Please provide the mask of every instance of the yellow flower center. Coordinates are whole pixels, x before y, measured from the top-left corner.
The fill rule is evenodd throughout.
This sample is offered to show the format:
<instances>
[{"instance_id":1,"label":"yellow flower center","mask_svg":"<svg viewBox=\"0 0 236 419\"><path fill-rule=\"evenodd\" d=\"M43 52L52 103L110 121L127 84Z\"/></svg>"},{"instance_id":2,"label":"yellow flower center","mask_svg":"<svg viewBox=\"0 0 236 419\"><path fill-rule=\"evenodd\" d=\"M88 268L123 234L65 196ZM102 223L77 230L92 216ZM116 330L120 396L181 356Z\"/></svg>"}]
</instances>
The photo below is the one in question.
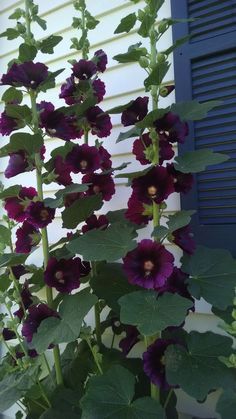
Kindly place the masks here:
<instances>
[{"instance_id":1,"label":"yellow flower center","mask_svg":"<svg viewBox=\"0 0 236 419\"><path fill-rule=\"evenodd\" d=\"M58 271L55 273L55 277L59 283L64 284L65 282L64 278L63 277L63 273L62 271Z\"/></svg>"},{"instance_id":2,"label":"yellow flower center","mask_svg":"<svg viewBox=\"0 0 236 419\"><path fill-rule=\"evenodd\" d=\"M156 198L157 192L157 188L155 186L152 186L148 187L148 194L152 199Z\"/></svg>"},{"instance_id":3,"label":"yellow flower center","mask_svg":"<svg viewBox=\"0 0 236 419\"><path fill-rule=\"evenodd\" d=\"M46 221L49 217L49 212L45 209L44 209L40 211L40 216L43 221Z\"/></svg>"},{"instance_id":4,"label":"yellow flower center","mask_svg":"<svg viewBox=\"0 0 236 419\"><path fill-rule=\"evenodd\" d=\"M150 260L144 262L144 266L145 276L151 275L150 274L152 271L154 267L154 263Z\"/></svg>"},{"instance_id":5,"label":"yellow flower center","mask_svg":"<svg viewBox=\"0 0 236 419\"><path fill-rule=\"evenodd\" d=\"M85 160L83 160L80 162L80 166L82 170L86 169L88 165L88 162Z\"/></svg>"}]
</instances>

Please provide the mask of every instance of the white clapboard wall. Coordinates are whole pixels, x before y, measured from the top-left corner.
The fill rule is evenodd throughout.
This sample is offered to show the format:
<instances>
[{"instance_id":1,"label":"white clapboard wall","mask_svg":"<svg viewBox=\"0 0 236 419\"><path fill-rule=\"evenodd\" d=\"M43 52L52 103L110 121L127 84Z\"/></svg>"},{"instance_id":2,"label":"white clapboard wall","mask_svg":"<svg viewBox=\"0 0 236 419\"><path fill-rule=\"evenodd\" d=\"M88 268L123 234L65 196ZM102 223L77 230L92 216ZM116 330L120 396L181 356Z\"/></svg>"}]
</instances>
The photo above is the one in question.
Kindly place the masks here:
<instances>
[{"instance_id":1,"label":"white clapboard wall","mask_svg":"<svg viewBox=\"0 0 236 419\"><path fill-rule=\"evenodd\" d=\"M143 80L147 75L136 63L126 64L119 64L111 58L116 54L126 52L129 45L137 43L140 39L135 28L128 34L114 35L114 31L121 19L121 18L143 6L144 2L142 1L136 5L128 0L87 0L87 6L91 13L101 22L94 31L90 31L91 55L98 49L104 49L108 55L109 61L108 69L101 77L106 85L106 100L100 105L104 110L125 103L141 95L145 95L143 87ZM79 53L69 49L71 37L77 37L76 30L71 27L72 19L75 14L72 4L72 0L68 1L62 0L38 0L41 17L46 20L48 29L45 33L39 26L34 26L35 38L40 39L51 34L57 34L62 36L63 40L55 49L54 55L46 55L38 54L37 61L43 61L53 71L65 67L65 71L58 76L56 88L50 90L45 94L40 99L53 102L55 106L62 106L64 101L58 98L61 84L70 73L70 65L66 60L80 58ZM132 140L126 140L116 145L116 139L122 128L119 115L112 118L114 126L111 137L104 139L104 145L112 155L114 168L124 162L131 162L128 168L129 171L138 170L143 167L131 155L132 145ZM209 305L201 300L197 305L196 313L190 315L186 323L188 331L193 328L202 331L217 329L217 320L212 316ZM180 396L180 410L194 414L201 413L204 417L211 416L215 398L210 396L207 404L197 405L191 398ZM125 182L120 179L116 181L116 194L111 201L105 204L102 211L124 208L130 195L130 189L125 186ZM6 72L8 62L17 55L17 49L20 43L18 39L6 42L6 38L0 38L0 47L1 73ZM24 6L24 1L0 0L0 27L2 33L7 27L14 26L15 21L7 19L16 7ZM35 186L35 176L33 172L23 174L8 180L4 178L3 173L8 159L0 159L0 179L7 187L16 183L28 186ZM61 220L59 211L57 211L56 220L48 227L50 243L58 240L65 232L61 226ZM179 197L174 193L168 200L167 213L171 213L180 209ZM54 148L65 143L61 140L53 139L46 139L47 157ZM171 30L162 39L159 49L165 49L172 43ZM170 2L167 0L161 10L159 18L170 17ZM57 189L57 185L53 183L45 187L45 197L52 196ZM182 254L177 247L167 243L167 247L175 255L177 262ZM40 249L31 256L32 262L41 264L41 251ZM173 92L169 97L161 100L161 106L167 106L175 100ZM173 65L166 76L166 82L173 82ZM9 140L3 136L0 141L2 146ZM146 231L142 231L139 237L145 237ZM90 137L90 145L94 141L95 137ZM5 90L0 86L0 94ZM0 218L4 212L0 208ZM146 39L142 42L148 46Z\"/></svg>"}]
</instances>

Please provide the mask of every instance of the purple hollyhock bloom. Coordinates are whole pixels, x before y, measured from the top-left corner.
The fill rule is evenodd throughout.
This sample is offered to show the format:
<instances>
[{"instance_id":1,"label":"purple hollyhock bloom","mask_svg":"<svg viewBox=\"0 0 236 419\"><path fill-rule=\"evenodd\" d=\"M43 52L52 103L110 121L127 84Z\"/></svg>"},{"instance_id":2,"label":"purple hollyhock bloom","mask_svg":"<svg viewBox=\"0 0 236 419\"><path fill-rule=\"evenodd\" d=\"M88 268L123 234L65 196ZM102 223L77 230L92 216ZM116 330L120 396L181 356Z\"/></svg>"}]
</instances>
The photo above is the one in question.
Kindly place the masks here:
<instances>
[{"instance_id":1,"label":"purple hollyhock bloom","mask_svg":"<svg viewBox=\"0 0 236 419\"><path fill-rule=\"evenodd\" d=\"M7 115L5 111L1 114L0 121L0 134L4 136L5 135L10 135L12 131L18 129L18 124L17 120Z\"/></svg>"},{"instance_id":2,"label":"purple hollyhock bloom","mask_svg":"<svg viewBox=\"0 0 236 419\"><path fill-rule=\"evenodd\" d=\"M151 163L151 161L147 159L147 157L145 154L145 149L151 145L153 143L148 132L147 134L143 134L141 138L135 140L133 146L133 153L136 157L136 158L142 165L146 165ZM169 160L173 158L174 154L171 144L164 140L160 140L159 143L159 163L162 164L164 160Z\"/></svg>"},{"instance_id":3,"label":"purple hollyhock bloom","mask_svg":"<svg viewBox=\"0 0 236 419\"><path fill-rule=\"evenodd\" d=\"M144 175L133 179L132 184L133 194L138 201L150 204L154 201L155 203L159 204L165 200L169 195L175 191L173 178L166 169L165 167L159 166L155 166Z\"/></svg>"},{"instance_id":4,"label":"purple hollyhock bloom","mask_svg":"<svg viewBox=\"0 0 236 419\"><path fill-rule=\"evenodd\" d=\"M96 62L97 70L101 72L103 72L107 69L106 68L108 61L106 53L102 50L97 50L99 51L96 51L93 58Z\"/></svg>"},{"instance_id":5,"label":"purple hollyhock bloom","mask_svg":"<svg viewBox=\"0 0 236 419\"><path fill-rule=\"evenodd\" d=\"M176 192L180 193L180 192L185 194L189 192L192 188L194 182L194 178L192 174L190 173L183 173L180 171L176 170L173 163L166 165L166 168L169 174L173 177L174 181L174 188Z\"/></svg>"},{"instance_id":6,"label":"purple hollyhock bloom","mask_svg":"<svg viewBox=\"0 0 236 419\"><path fill-rule=\"evenodd\" d=\"M16 338L16 335L14 331L8 328L3 328L2 333L3 339L6 341L11 340Z\"/></svg>"},{"instance_id":7,"label":"purple hollyhock bloom","mask_svg":"<svg viewBox=\"0 0 236 419\"><path fill-rule=\"evenodd\" d=\"M171 145L171 144L164 140L159 139L159 151L160 155L159 162L161 164L166 160L171 160L174 156L174 151Z\"/></svg>"},{"instance_id":8,"label":"purple hollyhock bloom","mask_svg":"<svg viewBox=\"0 0 236 419\"><path fill-rule=\"evenodd\" d=\"M21 227L17 229L16 234L17 239L15 245L15 252L18 253L30 253L32 248L37 245L39 244L41 238L39 230L27 221L24 221Z\"/></svg>"},{"instance_id":9,"label":"purple hollyhock bloom","mask_svg":"<svg viewBox=\"0 0 236 419\"><path fill-rule=\"evenodd\" d=\"M68 78L67 78L65 83L62 85L61 90L59 97L64 99L67 104L70 105L77 103L81 103L82 102L87 98L88 94L91 94L89 90L89 85L88 88L88 93L84 88L84 82L82 82L76 83L75 79L76 78L72 76ZM95 96L97 96L98 102L102 101L104 96L106 92L105 88L105 84L99 79L92 81L92 86L94 93Z\"/></svg>"},{"instance_id":10,"label":"purple hollyhock bloom","mask_svg":"<svg viewBox=\"0 0 236 419\"><path fill-rule=\"evenodd\" d=\"M85 220L86 224L82 226L82 232L85 233L88 231L95 229L105 230L108 226L109 225L109 221L106 216L102 215L98 216L98 217L95 215L91 215L90 217Z\"/></svg>"},{"instance_id":11,"label":"purple hollyhock bloom","mask_svg":"<svg viewBox=\"0 0 236 419\"><path fill-rule=\"evenodd\" d=\"M55 317L59 318L59 314L55 311L50 308L45 304L40 303L42 304L36 305L32 305L29 309L29 314L23 324L22 331L22 335L25 337L27 342L29 343L32 341L34 333L36 333L38 328L43 320L50 317Z\"/></svg>"},{"instance_id":12,"label":"purple hollyhock bloom","mask_svg":"<svg viewBox=\"0 0 236 419\"><path fill-rule=\"evenodd\" d=\"M152 383L164 390L170 390L170 385L168 384L166 379L165 364L164 358L165 352L169 345L176 343L174 340L168 339L157 339L154 343L149 346L146 352L143 353L143 368L145 373L149 378Z\"/></svg>"},{"instance_id":13,"label":"purple hollyhock bloom","mask_svg":"<svg viewBox=\"0 0 236 419\"><path fill-rule=\"evenodd\" d=\"M99 79L97 79L92 82L92 86L93 88L94 94L97 98L98 99L98 103L102 101L106 93L106 90L104 82Z\"/></svg>"},{"instance_id":14,"label":"purple hollyhock bloom","mask_svg":"<svg viewBox=\"0 0 236 419\"><path fill-rule=\"evenodd\" d=\"M70 193L65 195L64 200L64 206L67 207L71 206L73 203L79 199L83 199L85 195L83 192L73 192L75 193Z\"/></svg>"},{"instance_id":15,"label":"purple hollyhock bloom","mask_svg":"<svg viewBox=\"0 0 236 419\"><path fill-rule=\"evenodd\" d=\"M66 161L71 167L72 172L74 173L78 173L80 172L84 174L96 171L100 166L100 158L98 150L95 146L90 146L86 144L82 144L84 145L75 145L72 150L68 153L66 157Z\"/></svg>"},{"instance_id":16,"label":"purple hollyhock bloom","mask_svg":"<svg viewBox=\"0 0 236 419\"><path fill-rule=\"evenodd\" d=\"M138 330L135 326L128 325L124 325L124 328L126 333L126 337L122 338L119 343L119 346L125 356L127 356L131 350L140 340L140 334Z\"/></svg>"},{"instance_id":17,"label":"purple hollyhock bloom","mask_svg":"<svg viewBox=\"0 0 236 419\"><path fill-rule=\"evenodd\" d=\"M26 171L28 167L28 163L27 156L25 152L21 150L15 153L11 153L10 156L9 160L8 165L4 173L4 174L6 178L10 178L15 176Z\"/></svg>"},{"instance_id":18,"label":"purple hollyhock bloom","mask_svg":"<svg viewBox=\"0 0 236 419\"><path fill-rule=\"evenodd\" d=\"M28 272L25 267L24 265L16 265L18 266L14 266L11 268L14 276L16 279L20 279L19 278L27 273L28 273Z\"/></svg>"},{"instance_id":19,"label":"purple hollyhock bloom","mask_svg":"<svg viewBox=\"0 0 236 419\"><path fill-rule=\"evenodd\" d=\"M21 298L23 305L21 303L18 310L14 312L14 315L18 317L21 321L24 316L24 311L23 307L24 305L25 310L27 310L31 305L33 301L32 295L29 290L28 283L27 281L26 281L23 286L20 295L21 293Z\"/></svg>"},{"instance_id":20,"label":"purple hollyhock bloom","mask_svg":"<svg viewBox=\"0 0 236 419\"><path fill-rule=\"evenodd\" d=\"M148 239L146 239L141 241L135 249L127 253L127 254L123 260L124 264L123 267L130 283L135 284L147 289L157 289L161 287L165 284L168 277L172 274L174 266L173 267L174 258L172 254L161 244Z\"/></svg>"},{"instance_id":21,"label":"purple hollyhock bloom","mask_svg":"<svg viewBox=\"0 0 236 419\"><path fill-rule=\"evenodd\" d=\"M100 168L103 170L107 170L111 169L112 165L111 156L109 152L102 146L99 146L98 150L100 159Z\"/></svg>"},{"instance_id":22,"label":"purple hollyhock bloom","mask_svg":"<svg viewBox=\"0 0 236 419\"><path fill-rule=\"evenodd\" d=\"M115 186L114 181L111 175L109 174L105 174L89 173L91 174L86 174L82 179L82 183L86 183L90 184L85 194L88 196L101 193L102 197L105 201L109 201L111 199L115 192Z\"/></svg>"},{"instance_id":23,"label":"purple hollyhock bloom","mask_svg":"<svg viewBox=\"0 0 236 419\"><path fill-rule=\"evenodd\" d=\"M185 139L185 137L189 134L189 130L188 125L186 122L181 122L179 116L174 114L170 112L166 114L161 118L155 121L154 124L159 135L161 139L165 140L171 143L175 143L176 142L180 143L184 143Z\"/></svg>"},{"instance_id":24,"label":"purple hollyhock bloom","mask_svg":"<svg viewBox=\"0 0 236 419\"><path fill-rule=\"evenodd\" d=\"M28 61L21 64L14 63L10 68L7 73L2 76L1 83L3 85L9 85L19 87L23 86L27 88L36 89L40 86L40 84L46 80L48 76L48 68L45 64L41 63L33 63L32 61Z\"/></svg>"},{"instance_id":25,"label":"purple hollyhock bloom","mask_svg":"<svg viewBox=\"0 0 236 419\"><path fill-rule=\"evenodd\" d=\"M71 116L66 116L61 112L55 109L54 105L49 102L42 101L39 105L37 105L38 109L40 113L40 126L45 129L48 134L52 137L56 137L68 141L74 139L80 138L82 134L82 130L76 129L76 118Z\"/></svg>"},{"instance_id":26,"label":"purple hollyhock bloom","mask_svg":"<svg viewBox=\"0 0 236 419\"><path fill-rule=\"evenodd\" d=\"M121 121L124 126L128 126L133 125L142 120L147 115L148 111L148 106L149 98L147 97L138 97L137 99L133 101L131 105L124 111L123 112L121 117Z\"/></svg>"},{"instance_id":27,"label":"purple hollyhock bloom","mask_svg":"<svg viewBox=\"0 0 236 419\"><path fill-rule=\"evenodd\" d=\"M71 105L81 101L79 96L78 100L76 97L76 86L75 81L73 76L72 76L68 78L67 78L65 83L62 84L61 88L61 92L59 96L59 98L61 98L65 100L66 104Z\"/></svg>"},{"instance_id":28,"label":"purple hollyhock bloom","mask_svg":"<svg viewBox=\"0 0 236 419\"><path fill-rule=\"evenodd\" d=\"M128 202L128 208L125 213L125 217L130 221L134 223L139 225L146 224L152 219L152 208L151 206L151 211L146 211L148 210L142 202L138 201L134 195L132 194Z\"/></svg>"},{"instance_id":29,"label":"purple hollyhock bloom","mask_svg":"<svg viewBox=\"0 0 236 419\"><path fill-rule=\"evenodd\" d=\"M26 211L27 219L27 221L31 224L36 228L42 228L46 227L49 223L51 223L54 218L55 214L55 209L48 207L45 206L43 202L39 201L35 202L31 202Z\"/></svg>"},{"instance_id":30,"label":"purple hollyhock bloom","mask_svg":"<svg viewBox=\"0 0 236 419\"><path fill-rule=\"evenodd\" d=\"M6 198L5 201L4 207L7 212L9 218L16 220L21 222L25 220L27 216L26 213L27 208L32 200L37 196L37 191L32 187L26 188L28 187L22 187L18 195L19 196Z\"/></svg>"},{"instance_id":31,"label":"purple hollyhock bloom","mask_svg":"<svg viewBox=\"0 0 236 419\"><path fill-rule=\"evenodd\" d=\"M162 97L166 97L171 93L174 91L175 87L175 85L167 85L169 86L164 86L160 88L160 96Z\"/></svg>"},{"instance_id":32,"label":"purple hollyhock bloom","mask_svg":"<svg viewBox=\"0 0 236 419\"><path fill-rule=\"evenodd\" d=\"M194 304L194 300L190 293L189 293L187 285L187 280L189 276L180 269L176 267L174 267L174 269L172 273L167 280L165 284L162 288L158 290L159 295L161 295L165 292L174 293L172 294L176 293L180 295L193 301Z\"/></svg>"},{"instance_id":33,"label":"purple hollyhock bloom","mask_svg":"<svg viewBox=\"0 0 236 419\"><path fill-rule=\"evenodd\" d=\"M97 71L97 67L95 63L92 61L82 59L75 63L72 68L72 72L73 76L80 80L86 80L90 79L95 75Z\"/></svg>"},{"instance_id":34,"label":"purple hollyhock bloom","mask_svg":"<svg viewBox=\"0 0 236 419\"><path fill-rule=\"evenodd\" d=\"M54 288L59 292L64 293L71 293L71 291L80 287L80 278L88 275L90 271L90 264L87 262L82 262L79 257L68 259L60 259L59 261L53 256L49 261L47 265L46 269L44 273L44 281L49 287Z\"/></svg>"},{"instance_id":35,"label":"purple hollyhock bloom","mask_svg":"<svg viewBox=\"0 0 236 419\"><path fill-rule=\"evenodd\" d=\"M71 184L72 183L72 179L70 174L72 170L72 168L68 162L64 160L62 156L58 155L53 159L52 166L52 171L53 169L56 176L55 182L59 184L59 185L63 185L66 186Z\"/></svg>"},{"instance_id":36,"label":"purple hollyhock bloom","mask_svg":"<svg viewBox=\"0 0 236 419\"><path fill-rule=\"evenodd\" d=\"M86 112L85 116L87 120L87 122L91 129L91 133L96 136L100 138L106 137L110 135L112 127L112 125L110 117L106 112L103 112L101 108L97 106L96 106L89 108Z\"/></svg>"},{"instance_id":37,"label":"purple hollyhock bloom","mask_svg":"<svg viewBox=\"0 0 236 419\"><path fill-rule=\"evenodd\" d=\"M193 234L189 225L188 225L174 231L172 234L173 238L173 242L178 246L185 252L191 255L193 254L196 249L196 244L193 238Z\"/></svg>"}]
</instances>

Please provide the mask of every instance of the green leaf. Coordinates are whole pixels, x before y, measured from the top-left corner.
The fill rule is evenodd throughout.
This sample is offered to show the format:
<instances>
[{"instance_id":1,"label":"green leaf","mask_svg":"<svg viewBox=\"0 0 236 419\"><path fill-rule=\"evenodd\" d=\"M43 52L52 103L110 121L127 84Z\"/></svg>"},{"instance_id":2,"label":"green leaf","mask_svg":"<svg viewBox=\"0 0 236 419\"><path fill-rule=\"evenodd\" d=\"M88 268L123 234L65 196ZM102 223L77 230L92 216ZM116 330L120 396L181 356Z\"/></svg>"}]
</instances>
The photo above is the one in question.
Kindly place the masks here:
<instances>
[{"instance_id":1,"label":"green leaf","mask_svg":"<svg viewBox=\"0 0 236 419\"><path fill-rule=\"evenodd\" d=\"M5 111L8 116L13 118L19 120L18 123L21 123L22 127L30 123L32 118L32 114L31 110L27 105L23 105L23 106L11 104L7 104L5 110Z\"/></svg>"},{"instance_id":2,"label":"green leaf","mask_svg":"<svg viewBox=\"0 0 236 419\"><path fill-rule=\"evenodd\" d=\"M223 103L220 101L210 101L202 103L200 103L196 100L192 100L194 101L189 101L176 103L172 105L170 109L172 113L178 114L181 120L186 121L192 121L201 120L205 118L207 116L208 112L220 105Z\"/></svg>"},{"instance_id":3,"label":"green leaf","mask_svg":"<svg viewBox=\"0 0 236 419\"><path fill-rule=\"evenodd\" d=\"M24 254L6 253L5 254L0 256L0 268L6 267L10 267L15 266L20 264L24 264L24 263L29 255L28 254Z\"/></svg>"},{"instance_id":4,"label":"green leaf","mask_svg":"<svg viewBox=\"0 0 236 419\"><path fill-rule=\"evenodd\" d=\"M9 246L11 242L11 231L6 227L2 225L0 225L0 243L3 243L4 245Z\"/></svg>"},{"instance_id":5,"label":"green leaf","mask_svg":"<svg viewBox=\"0 0 236 419\"><path fill-rule=\"evenodd\" d=\"M149 0L149 3L150 13L155 15L155 17L157 13L164 3L165 0Z\"/></svg>"},{"instance_id":6,"label":"green leaf","mask_svg":"<svg viewBox=\"0 0 236 419\"><path fill-rule=\"evenodd\" d=\"M12 40L20 36L20 35L17 29L12 28L8 28L6 31L0 34L0 37L7 37L8 40Z\"/></svg>"},{"instance_id":7,"label":"green leaf","mask_svg":"<svg viewBox=\"0 0 236 419\"><path fill-rule=\"evenodd\" d=\"M61 319L53 317L48 318L42 321L37 331L33 336L32 345L37 351L39 353L43 353L51 343L55 344L71 342L75 340L79 337L80 331L84 318L97 301L97 297L89 292L88 288L76 294L72 295L65 295L62 302L59 307L59 314Z\"/></svg>"},{"instance_id":8,"label":"green leaf","mask_svg":"<svg viewBox=\"0 0 236 419\"><path fill-rule=\"evenodd\" d=\"M152 233L152 237L154 237L159 241L164 239L169 233L169 229L167 227L163 226L156 226L153 231Z\"/></svg>"},{"instance_id":9,"label":"green leaf","mask_svg":"<svg viewBox=\"0 0 236 419\"><path fill-rule=\"evenodd\" d=\"M121 311L120 318L122 323L127 324L135 325L142 335L150 336L170 326L180 326L186 317L187 311L192 305L192 301L175 294L166 293L158 298L155 291L144 290L140 291L134 292L120 298L119 303L121 307Z\"/></svg>"},{"instance_id":10,"label":"green leaf","mask_svg":"<svg viewBox=\"0 0 236 419\"><path fill-rule=\"evenodd\" d=\"M132 172L119 174L114 177L118 178L129 178L127 179L131 180L135 178L143 176L149 172L152 168L152 167L153 166L149 167L141 171L137 172Z\"/></svg>"},{"instance_id":11,"label":"green leaf","mask_svg":"<svg viewBox=\"0 0 236 419\"><path fill-rule=\"evenodd\" d=\"M134 100L132 100L130 101L124 105L118 106L110 109L106 111L106 113L111 114L117 114L121 113L133 104Z\"/></svg>"},{"instance_id":12,"label":"green leaf","mask_svg":"<svg viewBox=\"0 0 236 419\"><path fill-rule=\"evenodd\" d=\"M39 90L43 92L46 92L47 90L55 87L55 80L58 75L64 71L64 69L61 69L54 72L48 72L48 76L47 79L42 82L39 86Z\"/></svg>"},{"instance_id":13,"label":"green leaf","mask_svg":"<svg viewBox=\"0 0 236 419\"><path fill-rule=\"evenodd\" d=\"M190 259L190 257L186 255L182 258L182 270L190 275L188 280L189 284L188 288L193 296L198 299L202 297L208 302L220 309L225 309L232 304L236 282L236 261L227 250L221 249L209 249L200 245Z\"/></svg>"},{"instance_id":14,"label":"green leaf","mask_svg":"<svg viewBox=\"0 0 236 419\"><path fill-rule=\"evenodd\" d=\"M141 43L139 43L129 47L127 53L122 54L118 54L112 58L120 63L124 63L133 62L139 61L140 58L147 55L147 51L146 48L140 48Z\"/></svg>"},{"instance_id":15,"label":"green leaf","mask_svg":"<svg viewBox=\"0 0 236 419\"><path fill-rule=\"evenodd\" d=\"M165 353L165 358L166 374L168 383L174 385L179 385L188 394L198 400L202 401L207 395L209 391L214 390L218 388L235 386L234 373L224 365L219 359L220 356L229 356L232 352L232 339L227 337L215 334L211 332L202 333L192 332L186 337L187 348L179 345L172 345L168 347Z\"/></svg>"},{"instance_id":16,"label":"green leaf","mask_svg":"<svg viewBox=\"0 0 236 419\"><path fill-rule=\"evenodd\" d=\"M98 210L102 207L103 203L100 193L99 195L94 195L90 196L80 199L76 200L73 204L66 208L62 213L63 227L69 229L76 228L79 223L86 220L93 212Z\"/></svg>"},{"instance_id":17,"label":"green leaf","mask_svg":"<svg viewBox=\"0 0 236 419\"><path fill-rule=\"evenodd\" d=\"M188 35L186 36L185 36L175 41L169 48L164 51L164 54L168 56L176 50L174 49L176 49L187 42L190 38L190 36Z\"/></svg>"},{"instance_id":18,"label":"green leaf","mask_svg":"<svg viewBox=\"0 0 236 419\"><path fill-rule=\"evenodd\" d=\"M40 419L63 419L67 417L70 419L81 419L81 410L80 412L78 393L68 388L59 387L53 394L52 399L52 407L48 410L43 413L40 417Z\"/></svg>"},{"instance_id":19,"label":"green leaf","mask_svg":"<svg viewBox=\"0 0 236 419\"><path fill-rule=\"evenodd\" d=\"M48 29L47 28L47 25L45 20L36 15L35 15L33 20L44 30Z\"/></svg>"},{"instance_id":20,"label":"green leaf","mask_svg":"<svg viewBox=\"0 0 236 419\"><path fill-rule=\"evenodd\" d=\"M170 67L170 63L163 61L165 62L157 63L152 71L148 77L144 80L144 83L146 90L151 86L154 85L160 86L162 82L168 71Z\"/></svg>"},{"instance_id":21,"label":"green leaf","mask_svg":"<svg viewBox=\"0 0 236 419\"><path fill-rule=\"evenodd\" d=\"M42 53L49 54L53 54L54 52L54 47L58 45L62 40L63 38L60 36L59 36L52 35L41 41L40 45L40 49Z\"/></svg>"},{"instance_id":22,"label":"green leaf","mask_svg":"<svg viewBox=\"0 0 236 419\"><path fill-rule=\"evenodd\" d=\"M4 93L2 97L2 101L6 102L4 103L9 103L15 100L19 103L21 103L23 98L23 93L15 88L13 87L9 87Z\"/></svg>"},{"instance_id":23,"label":"green leaf","mask_svg":"<svg viewBox=\"0 0 236 419\"><path fill-rule=\"evenodd\" d=\"M197 173L205 170L208 166L213 165L219 164L229 160L229 156L220 153L216 153L209 149L201 149L199 150L191 151L184 154L175 158L175 162L174 165L177 170L183 173Z\"/></svg>"},{"instance_id":24,"label":"green leaf","mask_svg":"<svg viewBox=\"0 0 236 419\"><path fill-rule=\"evenodd\" d=\"M14 11L9 17L10 20L13 19L19 20L24 14L24 10L19 8L15 9Z\"/></svg>"},{"instance_id":25,"label":"green leaf","mask_svg":"<svg viewBox=\"0 0 236 419\"><path fill-rule=\"evenodd\" d=\"M105 230L92 230L72 241L66 246L71 252L81 254L85 260L98 261L105 260L109 262L117 260L126 255L128 251L133 250L136 246L134 239L137 235L133 228L121 223L114 223Z\"/></svg>"},{"instance_id":26,"label":"green leaf","mask_svg":"<svg viewBox=\"0 0 236 419\"><path fill-rule=\"evenodd\" d=\"M155 15L153 14L144 14L141 25L138 31L138 34L143 37L146 38L149 36L150 30L155 21Z\"/></svg>"},{"instance_id":27,"label":"green leaf","mask_svg":"<svg viewBox=\"0 0 236 419\"><path fill-rule=\"evenodd\" d=\"M88 188L89 187L85 184L72 184L60 190L55 194L56 198L57 199L49 198L45 199L44 201L45 205L50 207L51 208L58 208L64 205L64 197L68 194L72 193L85 192Z\"/></svg>"},{"instance_id":28,"label":"green leaf","mask_svg":"<svg viewBox=\"0 0 236 419\"><path fill-rule=\"evenodd\" d=\"M38 153L43 145L43 138L40 134L36 134L32 135L27 133L17 133L12 135L11 135L9 144L0 149L0 157L2 157L6 156L10 153L19 151L20 150L24 150L30 156L36 154L34 153Z\"/></svg>"},{"instance_id":29,"label":"green leaf","mask_svg":"<svg viewBox=\"0 0 236 419\"><path fill-rule=\"evenodd\" d=\"M119 24L114 33L117 34L125 32L128 33L134 26L137 20L136 14L135 13L131 13L122 19L121 20L120 24Z\"/></svg>"},{"instance_id":30,"label":"green leaf","mask_svg":"<svg viewBox=\"0 0 236 419\"><path fill-rule=\"evenodd\" d=\"M0 276L0 290L1 292L5 292L10 286L11 284L11 280L9 278L9 274L5 274Z\"/></svg>"},{"instance_id":31,"label":"green leaf","mask_svg":"<svg viewBox=\"0 0 236 419\"><path fill-rule=\"evenodd\" d=\"M22 187L21 185L15 185L10 187L6 189L5 189L1 192L0 193L0 199L2 200L7 198L12 197L18 196L20 191Z\"/></svg>"},{"instance_id":32,"label":"green leaf","mask_svg":"<svg viewBox=\"0 0 236 419\"><path fill-rule=\"evenodd\" d=\"M33 61L37 54L37 50L34 46L23 43L19 47L19 58L18 58L22 63L26 61Z\"/></svg>"},{"instance_id":33,"label":"green leaf","mask_svg":"<svg viewBox=\"0 0 236 419\"><path fill-rule=\"evenodd\" d=\"M125 140L126 139L135 137L139 137L142 133L142 129L138 128L135 125L134 127L127 131L123 133L120 133L116 141L116 143L118 143Z\"/></svg>"},{"instance_id":34,"label":"green leaf","mask_svg":"<svg viewBox=\"0 0 236 419\"><path fill-rule=\"evenodd\" d=\"M137 123L136 122L136 127L143 129L148 128L153 126L154 122L158 119L162 118L169 110L168 108L166 109L157 109L148 113L143 120Z\"/></svg>"},{"instance_id":35,"label":"green leaf","mask_svg":"<svg viewBox=\"0 0 236 419\"><path fill-rule=\"evenodd\" d=\"M164 414L162 408L158 403L158 402L148 397L141 398L134 401L133 400L135 393L135 376L121 366L112 366L110 370L101 376L93 377L90 378L86 395L81 399L82 413L82 419L136 419L162 419Z\"/></svg>"},{"instance_id":36,"label":"green leaf","mask_svg":"<svg viewBox=\"0 0 236 419\"><path fill-rule=\"evenodd\" d=\"M125 275L121 264L117 263L109 263L102 267L98 274L90 279L90 284L94 292L99 299L104 299L109 307L115 312L119 315L120 309L118 302L119 298L129 293L134 291L135 287L129 283Z\"/></svg>"},{"instance_id":37,"label":"green leaf","mask_svg":"<svg viewBox=\"0 0 236 419\"><path fill-rule=\"evenodd\" d=\"M221 419L235 419L236 405L236 393L232 390L229 389L221 394L220 398L217 403L216 410L221 416Z\"/></svg>"},{"instance_id":38,"label":"green leaf","mask_svg":"<svg viewBox=\"0 0 236 419\"><path fill-rule=\"evenodd\" d=\"M174 231L183 227L189 224L191 220L191 216L197 212L194 210L184 210L176 212L174 215L172 215L168 216L169 220L167 223L168 227L170 232L174 232Z\"/></svg>"}]
</instances>

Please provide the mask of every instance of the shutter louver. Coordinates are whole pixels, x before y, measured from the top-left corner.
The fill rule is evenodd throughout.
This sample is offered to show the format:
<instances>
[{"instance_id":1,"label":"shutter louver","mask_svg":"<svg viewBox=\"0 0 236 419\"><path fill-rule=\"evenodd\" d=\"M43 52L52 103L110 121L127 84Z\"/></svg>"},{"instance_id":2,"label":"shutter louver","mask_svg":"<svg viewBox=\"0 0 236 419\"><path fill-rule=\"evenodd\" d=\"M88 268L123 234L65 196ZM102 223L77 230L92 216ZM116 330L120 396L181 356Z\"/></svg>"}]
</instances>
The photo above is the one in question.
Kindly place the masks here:
<instances>
[{"instance_id":1,"label":"shutter louver","mask_svg":"<svg viewBox=\"0 0 236 419\"><path fill-rule=\"evenodd\" d=\"M223 103L212 110L204 120L190 124L190 135L185 144L180 146L180 153L196 149L209 148L217 152L224 153L230 156L229 160L222 164L208 167L206 171L196 174L194 190L189 195L182 196L181 202L183 209L197 209L197 214L193 220L193 229L198 243L214 247L223 247L227 248L236 255L236 0L172 0L172 18L193 18L197 20L176 25L173 30L174 40L190 34L189 42L179 48L174 54L176 93L176 101L182 101L196 99L200 102L212 100L219 100Z\"/></svg>"}]
</instances>

